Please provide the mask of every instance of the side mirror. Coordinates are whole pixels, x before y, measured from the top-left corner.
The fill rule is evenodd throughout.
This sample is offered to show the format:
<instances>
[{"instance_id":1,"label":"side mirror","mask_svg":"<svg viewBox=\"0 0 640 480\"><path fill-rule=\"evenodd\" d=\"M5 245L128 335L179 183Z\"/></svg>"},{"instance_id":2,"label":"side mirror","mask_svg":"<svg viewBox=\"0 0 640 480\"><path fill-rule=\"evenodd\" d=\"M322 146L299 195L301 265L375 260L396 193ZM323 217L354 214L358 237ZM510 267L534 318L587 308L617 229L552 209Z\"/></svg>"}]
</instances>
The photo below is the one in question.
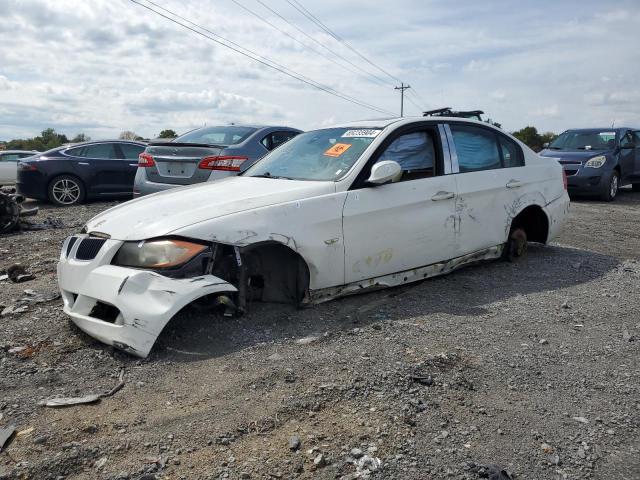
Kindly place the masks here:
<instances>
[{"instance_id":1,"label":"side mirror","mask_svg":"<svg viewBox=\"0 0 640 480\"><path fill-rule=\"evenodd\" d=\"M545 149L549 147L550 143L548 142L543 143L543 148L545 148Z\"/></svg>"},{"instance_id":2,"label":"side mirror","mask_svg":"<svg viewBox=\"0 0 640 480\"><path fill-rule=\"evenodd\" d=\"M366 182L371 185L382 185L391 182L402 173L402 167L395 161L391 160L384 160L374 164L372 167L370 176Z\"/></svg>"},{"instance_id":3,"label":"side mirror","mask_svg":"<svg viewBox=\"0 0 640 480\"><path fill-rule=\"evenodd\" d=\"M635 145L630 143L626 143L628 144L622 145L619 147L621 150L626 149L634 149L635 147Z\"/></svg>"}]
</instances>

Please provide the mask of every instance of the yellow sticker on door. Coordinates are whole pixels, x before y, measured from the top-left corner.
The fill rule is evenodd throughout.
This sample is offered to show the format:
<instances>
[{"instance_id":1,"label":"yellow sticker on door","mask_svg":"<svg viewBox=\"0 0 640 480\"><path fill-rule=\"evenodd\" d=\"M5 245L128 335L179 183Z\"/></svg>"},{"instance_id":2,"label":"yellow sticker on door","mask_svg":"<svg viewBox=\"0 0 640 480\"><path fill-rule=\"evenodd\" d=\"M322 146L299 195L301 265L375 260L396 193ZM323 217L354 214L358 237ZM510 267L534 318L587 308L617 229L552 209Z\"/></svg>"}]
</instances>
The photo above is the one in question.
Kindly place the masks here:
<instances>
[{"instance_id":1,"label":"yellow sticker on door","mask_svg":"<svg viewBox=\"0 0 640 480\"><path fill-rule=\"evenodd\" d=\"M334 157L338 157L341 155L346 151L352 146L351 144L337 143L323 153L326 156Z\"/></svg>"}]
</instances>

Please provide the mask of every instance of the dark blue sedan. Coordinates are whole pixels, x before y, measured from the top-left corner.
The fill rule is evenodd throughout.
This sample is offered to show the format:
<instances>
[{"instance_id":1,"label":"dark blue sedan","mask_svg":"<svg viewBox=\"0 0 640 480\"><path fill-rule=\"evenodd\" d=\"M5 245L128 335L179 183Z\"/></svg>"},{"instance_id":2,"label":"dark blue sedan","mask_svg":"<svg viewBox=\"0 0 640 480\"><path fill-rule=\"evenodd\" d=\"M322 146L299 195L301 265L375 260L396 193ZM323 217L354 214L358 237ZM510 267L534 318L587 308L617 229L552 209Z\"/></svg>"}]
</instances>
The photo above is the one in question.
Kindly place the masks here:
<instances>
[{"instance_id":1,"label":"dark blue sedan","mask_svg":"<svg viewBox=\"0 0 640 480\"><path fill-rule=\"evenodd\" d=\"M567 178L569 193L598 195L604 201L612 201L616 196L620 186L632 184L634 191L640 191L640 131L629 128L603 128L599 129L574 129L565 131L541 152L540 156L556 158L563 165Z\"/></svg>"},{"instance_id":2,"label":"dark blue sedan","mask_svg":"<svg viewBox=\"0 0 640 480\"><path fill-rule=\"evenodd\" d=\"M138 157L144 151L146 144L134 141L114 140L89 142L53 149L18 163L17 186L19 192L29 198L49 201L60 206L68 206L77 204L89 199L132 195L134 179L138 165Z\"/></svg>"}]
</instances>

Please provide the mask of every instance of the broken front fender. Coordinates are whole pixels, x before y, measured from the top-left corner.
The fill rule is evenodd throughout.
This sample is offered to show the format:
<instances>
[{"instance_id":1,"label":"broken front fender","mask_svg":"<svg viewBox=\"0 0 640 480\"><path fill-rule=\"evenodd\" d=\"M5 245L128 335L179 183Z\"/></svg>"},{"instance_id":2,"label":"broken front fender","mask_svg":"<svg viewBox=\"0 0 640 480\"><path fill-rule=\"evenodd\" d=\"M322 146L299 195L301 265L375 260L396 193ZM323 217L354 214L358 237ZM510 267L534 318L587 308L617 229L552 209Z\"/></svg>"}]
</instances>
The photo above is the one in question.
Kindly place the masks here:
<instances>
[{"instance_id":1,"label":"broken front fender","mask_svg":"<svg viewBox=\"0 0 640 480\"><path fill-rule=\"evenodd\" d=\"M221 292L237 292L234 286L212 275L183 279L172 279L154 272L109 265L96 266L89 262L61 259L58 265L58 279L64 303L64 310L79 328L98 340L143 358L149 354L158 336L173 316L186 305L204 296Z\"/></svg>"}]
</instances>

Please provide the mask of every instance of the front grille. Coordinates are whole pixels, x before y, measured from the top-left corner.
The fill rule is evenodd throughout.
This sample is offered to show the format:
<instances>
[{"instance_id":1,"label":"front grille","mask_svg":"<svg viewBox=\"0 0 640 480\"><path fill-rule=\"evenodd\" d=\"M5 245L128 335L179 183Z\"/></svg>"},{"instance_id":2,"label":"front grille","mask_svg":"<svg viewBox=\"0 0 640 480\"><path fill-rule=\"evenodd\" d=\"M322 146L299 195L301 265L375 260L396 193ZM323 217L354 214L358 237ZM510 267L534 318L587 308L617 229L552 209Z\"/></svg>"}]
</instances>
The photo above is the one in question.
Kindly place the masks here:
<instances>
[{"instance_id":1,"label":"front grille","mask_svg":"<svg viewBox=\"0 0 640 480\"><path fill-rule=\"evenodd\" d=\"M76 252L76 260L90 260L94 259L106 241L106 239L100 238L95 238L89 237L81 240Z\"/></svg>"},{"instance_id":2,"label":"front grille","mask_svg":"<svg viewBox=\"0 0 640 480\"><path fill-rule=\"evenodd\" d=\"M565 172L567 176L572 176L577 174L578 170L576 169L565 169Z\"/></svg>"},{"instance_id":3,"label":"front grille","mask_svg":"<svg viewBox=\"0 0 640 480\"><path fill-rule=\"evenodd\" d=\"M75 243L78 239L78 238L74 236L69 239L66 250L66 257L69 257L71 251Z\"/></svg>"}]
</instances>

